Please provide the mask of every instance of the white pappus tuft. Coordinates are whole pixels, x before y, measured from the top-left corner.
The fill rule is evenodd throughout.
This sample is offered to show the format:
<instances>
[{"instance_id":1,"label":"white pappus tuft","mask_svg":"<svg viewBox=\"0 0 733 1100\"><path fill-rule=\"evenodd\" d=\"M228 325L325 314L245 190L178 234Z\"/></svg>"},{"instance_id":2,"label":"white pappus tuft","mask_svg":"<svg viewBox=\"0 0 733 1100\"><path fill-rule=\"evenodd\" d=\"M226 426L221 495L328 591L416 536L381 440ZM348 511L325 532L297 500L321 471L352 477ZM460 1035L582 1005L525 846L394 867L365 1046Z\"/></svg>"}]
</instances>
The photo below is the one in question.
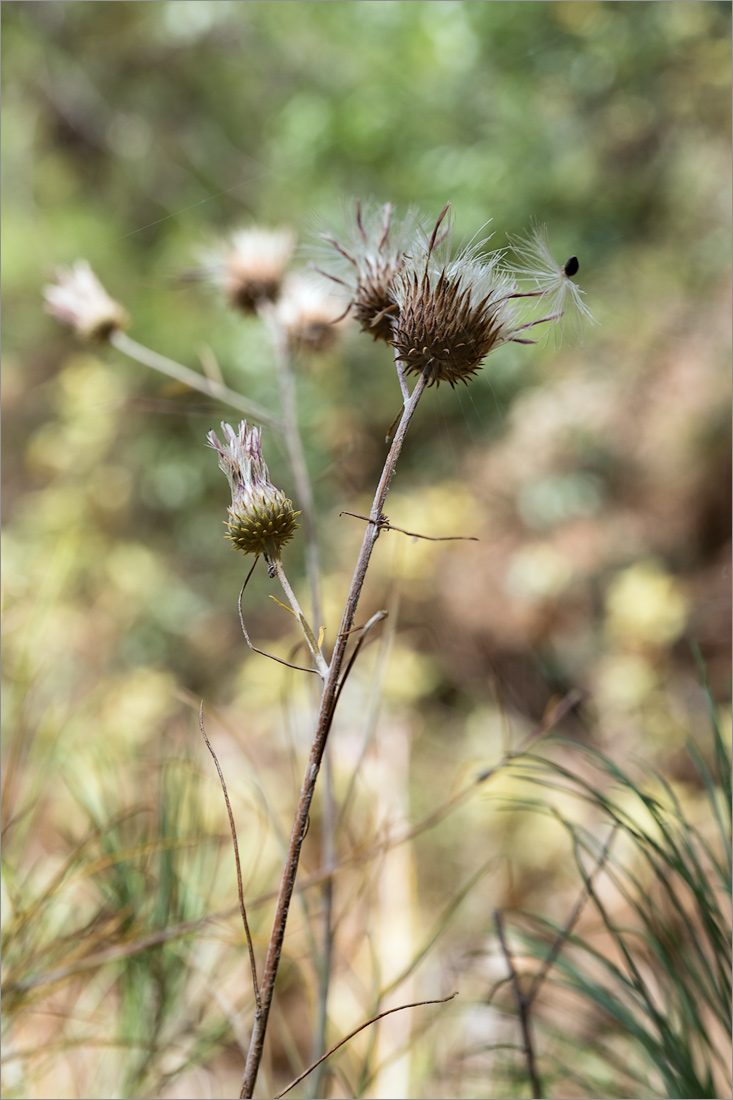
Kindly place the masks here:
<instances>
[{"instance_id":1,"label":"white pappus tuft","mask_svg":"<svg viewBox=\"0 0 733 1100\"><path fill-rule=\"evenodd\" d=\"M563 336L569 329L581 344L583 323L593 324L597 323L582 298L584 291L572 280L580 266L577 257L571 256L563 266L559 265L552 254L546 226L532 221L528 236L509 237L512 250L520 262L510 265L513 276L532 280L537 288L537 296L543 299L543 308L551 314L561 315L558 328Z\"/></svg>"}]
</instances>

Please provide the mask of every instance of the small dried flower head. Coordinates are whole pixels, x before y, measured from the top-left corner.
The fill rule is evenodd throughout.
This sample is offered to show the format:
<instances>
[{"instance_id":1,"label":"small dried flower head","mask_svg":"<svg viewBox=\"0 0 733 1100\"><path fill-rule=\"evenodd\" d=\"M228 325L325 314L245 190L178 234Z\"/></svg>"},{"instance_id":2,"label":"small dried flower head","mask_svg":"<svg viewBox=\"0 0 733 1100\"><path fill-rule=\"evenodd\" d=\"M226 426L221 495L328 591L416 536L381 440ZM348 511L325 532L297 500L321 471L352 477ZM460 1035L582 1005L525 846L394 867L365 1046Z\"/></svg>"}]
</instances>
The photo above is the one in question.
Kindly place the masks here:
<instances>
[{"instance_id":1,"label":"small dried flower head","mask_svg":"<svg viewBox=\"0 0 733 1100\"><path fill-rule=\"evenodd\" d=\"M431 234L395 280L394 291L399 307L390 342L407 373L421 373L429 367L429 384L468 382L491 351L510 341L532 343L520 335L527 326L518 318L514 283L500 268L501 252L479 255L485 241L474 242L451 259L451 228L441 229L449 207L445 207Z\"/></svg>"},{"instance_id":2,"label":"small dried flower head","mask_svg":"<svg viewBox=\"0 0 733 1100\"><path fill-rule=\"evenodd\" d=\"M281 296L276 306L276 317L284 329L291 349L303 353L320 353L328 350L338 341L343 314L342 304L319 283L299 275L287 276L283 286Z\"/></svg>"},{"instance_id":3,"label":"small dried flower head","mask_svg":"<svg viewBox=\"0 0 733 1100\"><path fill-rule=\"evenodd\" d=\"M207 443L218 452L220 469L227 475L232 495L232 504L228 507L227 536L235 546L246 554L263 554L270 560L279 558L282 546L290 540L299 525L295 522L299 512L294 511L292 503L283 492L272 485L261 451L261 430L255 427L248 428L246 421L241 421L237 432L226 422L221 423L225 442L222 446L214 430L207 434Z\"/></svg>"},{"instance_id":4,"label":"small dried flower head","mask_svg":"<svg viewBox=\"0 0 733 1100\"><path fill-rule=\"evenodd\" d=\"M511 265L514 275L533 280L544 303L543 308L553 314L562 314L559 327L562 335L569 328L581 343L583 323L596 324L595 320L582 298L584 292L573 280L580 267L577 257L573 256L562 266L557 263L551 251L546 227L533 222L529 235L522 237L509 237L514 252L520 263Z\"/></svg>"},{"instance_id":5,"label":"small dried flower head","mask_svg":"<svg viewBox=\"0 0 733 1100\"><path fill-rule=\"evenodd\" d=\"M225 294L231 306L249 313L256 312L259 303L276 301L280 293L285 271L294 251L296 240L294 233L288 227L272 230L256 227L235 231L229 240L218 247L202 254L202 266L198 272L199 276L212 282Z\"/></svg>"},{"instance_id":6,"label":"small dried flower head","mask_svg":"<svg viewBox=\"0 0 733 1100\"><path fill-rule=\"evenodd\" d=\"M56 281L46 286L43 291L46 302L46 310L61 323L70 326L81 337L92 342L100 342L109 338L114 331L125 328L129 322L129 318L122 306L111 298L99 281L86 260L78 259L70 269L59 268L55 274Z\"/></svg>"},{"instance_id":7,"label":"small dried flower head","mask_svg":"<svg viewBox=\"0 0 733 1100\"><path fill-rule=\"evenodd\" d=\"M393 291L394 280L402 269L413 246L417 246L423 232L417 217L412 211L400 222L394 222L394 208L389 204L380 207L370 204L363 206L357 201L355 222L342 243L327 234L322 234L323 239L336 250L342 261L335 269L338 274L323 270L324 274L347 289L351 296L350 311L362 329L376 340L391 341L393 321L399 309Z\"/></svg>"}]
</instances>

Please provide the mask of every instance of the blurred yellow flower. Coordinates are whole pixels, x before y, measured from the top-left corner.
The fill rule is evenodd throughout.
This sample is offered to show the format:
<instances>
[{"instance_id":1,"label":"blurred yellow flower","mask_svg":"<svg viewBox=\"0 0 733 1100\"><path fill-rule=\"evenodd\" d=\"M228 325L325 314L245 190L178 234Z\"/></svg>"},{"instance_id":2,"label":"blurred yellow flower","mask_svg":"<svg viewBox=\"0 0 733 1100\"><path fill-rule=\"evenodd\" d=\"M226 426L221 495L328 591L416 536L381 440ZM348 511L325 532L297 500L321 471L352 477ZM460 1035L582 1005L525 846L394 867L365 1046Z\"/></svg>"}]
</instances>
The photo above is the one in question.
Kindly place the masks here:
<instances>
[{"instance_id":1,"label":"blurred yellow flower","mask_svg":"<svg viewBox=\"0 0 733 1100\"><path fill-rule=\"evenodd\" d=\"M554 547L543 543L532 543L520 548L513 556L505 579L505 588L511 596L528 604L537 604L556 598L571 584L573 577L572 563Z\"/></svg>"},{"instance_id":2,"label":"blurred yellow flower","mask_svg":"<svg viewBox=\"0 0 733 1100\"><path fill-rule=\"evenodd\" d=\"M655 561L643 561L634 564L619 574L612 583L606 595L606 627L610 636L624 642L663 646L672 644L684 632L688 610L688 602L680 582Z\"/></svg>"},{"instance_id":3,"label":"blurred yellow flower","mask_svg":"<svg viewBox=\"0 0 733 1100\"><path fill-rule=\"evenodd\" d=\"M384 684L384 698L397 705L411 705L435 688L438 677L438 671L432 659L400 644L395 644L391 654Z\"/></svg>"},{"instance_id":4,"label":"blurred yellow flower","mask_svg":"<svg viewBox=\"0 0 733 1100\"><path fill-rule=\"evenodd\" d=\"M644 703L658 684L658 677L652 665L642 654L621 654L615 653L599 661L595 669L595 687L594 696L605 711L632 710Z\"/></svg>"}]
</instances>

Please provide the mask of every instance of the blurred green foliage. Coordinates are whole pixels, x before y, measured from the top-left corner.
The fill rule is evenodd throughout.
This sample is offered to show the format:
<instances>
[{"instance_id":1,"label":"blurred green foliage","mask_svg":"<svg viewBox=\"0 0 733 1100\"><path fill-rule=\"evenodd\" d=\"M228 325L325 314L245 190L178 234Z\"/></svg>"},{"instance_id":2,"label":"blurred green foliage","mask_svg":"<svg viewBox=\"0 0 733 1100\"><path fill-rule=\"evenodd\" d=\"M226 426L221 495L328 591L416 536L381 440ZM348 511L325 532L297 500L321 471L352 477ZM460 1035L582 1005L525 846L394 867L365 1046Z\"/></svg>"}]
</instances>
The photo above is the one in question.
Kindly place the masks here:
<instances>
[{"instance_id":1,"label":"blurred green foliage","mask_svg":"<svg viewBox=\"0 0 733 1100\"><path fill-rule=\"evenodd\" d=\"M170 791L132 837L120 834L115 817L140 800L157 803L138 775L198 749L194 698L233 707L225 734L240 751L230 776L250 810L249 747L276 787L261 797L288 804L303 707L290 682L245 654L234 605L244 566L222 537L228 489L205 442L206 431L237 414L104 348L81 348L42 311L41 289L56 267L85 256L111 294L129 309L135 339L194 368L211 348L229 386L276 411L277 385L264 333L183 276L211 239L250 222L294 226L304 245L349 214L354 196L416 206L430 218L451 201L460 240L487 226L498 248L535 218L546 223L558 260L575 253L589 306L599 322L580 349L506 347L491 357L469 389L430 391L417 415L389 503L395 524L436 534L481 534L481 545L380 542L363 614L401 592L403 604L385 706L419 734L408 799L418 815L444 797L447 757L459 772L503 745L506 710L519 727L540 717L553 694L580 685L594 700L575 733L655 758L676 783L693 782L677 754L702 713L688 643L699 639L717 696L722 696L729 669L729 562L730 4L720 2L260 2L6 2L2 5L3 419L6 823L13 822L9 852L11 904L23 914L46 888L60 851L141 845L137 869L97 883L122 909L172 871L149 866L147 852L181 835L180 806L189 778ZM360 533L338 510L363 511L384 457L383 438L400 402L387 350L352 332L340 350L304 366L297 382L301 420L322 526L328 638L332 639ZM417 853L424 910L441 910L473 867L462 827L445 826ZM200 913L219 862L207 868L175 866L176 897L155 891L136 916L135 935ZM569 886L562 855L549 846L538 871L536 838L513 849L518 871L509 900L544 909ZM120 983L120 1042L171 1042L155 1015L155 993L133 968ZM262 572L249 587L248 621L254 636L287 657L292 640ZM152 1057L125 1065L127 1088L152 1090L168 1079ZM265 452L275 483L293 493L282 440L266 432ZM183 997L177 956L159 956L160 997ZM93 813L77 793L95 787L97 775L125 778ZM253 876L261 892L271 887L278 859L270 850ZM344 740L363 720L364 700L344 706ZM486 915L478 903L460 926L470 941ZM231 877L218 876L217 905L235 899ZM301 584L302 548L294 543L286 564ZM221 1022L202 1011L200 1036L218 1036ZM84 897L76 932L100 902ZM221 847L219 818L200 829ZM269 746L283 719L292 741Z\"/></svg>"},{"instance_id":2,"label":"blurred green foliage","mask_svg":"<svg viewBox=\"0 0 733 1100\"><path fill-rule=\"evenodd\" d=\"M188 676L201 664L172 642L178 630L193 637L196 607L211 606L198 570L223 576L212 603L221 601L239 567L211 537L219 515L217 470L195 443L220 415L197 396L181 394L112 354L97 368L99 448L95 452L79 402L91 404L88 375L71 365L58 375L70 339L39 316L39 287L54 265L84 255L132 316L135 337L193 366L202 345L211 344L230 384L265 404L275 405L276 389L260 332L177 280L212 233L252 220L293 224L307 239L315 213L336 221L342 200L368 194L435 214L450 199L462 234L470 236L491 217L499 246L534 215L549 224L555 249L581 256L581 279L603 329L593 333L589 362L613 371L668 296L683 293L694 311L728 270L729 5L714 3L496 3L300 3L13 4L4 6L4 192L5 394L14 414L6 421L6 520L15 514L17 495L54 479L97 478L113 523L163 557L174 575L193 565L179 592L157 590L158 617L137 644L128 640L127 657L145 661L165 651ZM378 438L393 415L396 390L382 350L357 339L344 357L303 379L299 400L320 502L349 501L333 476L333 445L353 442L357 415L361 434ZM434 411L424 410L405 460L432 478L461 475L460 454L467 442L484 443L499 430L517 388L555 368L556 360L509 347L490 362L468 392L436 395ZM369 485L381 459L380 448L360 447L351 492ZM69 437L85 435L83 456ZM102 432L100 401L110 422ZM287 480L273 454L274 475Z\"/></svg>"}]
</instances>

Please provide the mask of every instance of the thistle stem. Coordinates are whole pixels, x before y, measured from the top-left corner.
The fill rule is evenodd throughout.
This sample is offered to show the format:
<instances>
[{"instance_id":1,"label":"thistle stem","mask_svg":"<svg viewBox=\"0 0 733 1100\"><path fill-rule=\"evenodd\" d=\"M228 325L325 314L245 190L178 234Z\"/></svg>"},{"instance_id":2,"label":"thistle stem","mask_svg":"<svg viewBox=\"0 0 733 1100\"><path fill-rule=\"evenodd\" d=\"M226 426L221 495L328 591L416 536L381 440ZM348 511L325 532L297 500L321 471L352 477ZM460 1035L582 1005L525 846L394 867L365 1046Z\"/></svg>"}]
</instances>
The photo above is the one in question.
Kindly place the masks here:
<instances>
[{"instance_id":1,"label":"thistle stem","mask_svg":"<svg viewBox=\"0 0 733 1100\"><path fill-rule=\"evenodd\" d=\"M325 681L328 675L329 667L325 660L310 626L301 609L293 590L288 581L279 558L274 558L271 564L303 632L306 642L315 662L320 678Z\"/></svg>"},{"instance_id":2,"label":"thistle stem","mask_svg":"<svg viewBox=\"0 0 733 1100\"><path fill-rule=\"evenodd\" d=\"M316 728L304 776L279 893L273 927L260 988L261 1006L256 1011L239 1100L250 1100L253 1094L262 1054L269 1015L301 850L307 827L310 807L328 735L333 719L341 672L347 645L372 552L379 534L378 524L407 430L429 378L427 368L421 375L404 407L402 416L387 457L374 498L362 545L353 575L332 657L323 689Z\"/></svg>"},{"instance_id":3,"label":"thistle stem","mask_svg":"<svg viewBox=\"0 0 733 1100\"><path fill-rule=\"evenodd\" d=\"M272 343L278 376L283 416L282 428L288 453L289 462L295 482L298 504L302 514L306 546L306 560L313 620L317 629L322 622L320 591L320 567L313 496L303 445L298 424L295 383L286 333L269 303L262 303L259 307L260 315L266 323Z\"/></svg>"},{"instance_id":4,"label":"thistle stem","mask_svg":"<svg viewBox=\"0 0 733 1100\"><path fill-rule=\"evenodd\" d=\"M118 351L132 359L152 369L160 372L216 400L220 401L257 420L276 431L281 431L281 425L273 415L256 403L249 400L215 379L209 378L152 350L134 340L121 330L115 330L109 337L109 341Z\"/></svg>"},{"instance_id":5,"label":"thistle stem","mask_svg":"<svg viewBox=\"0 0 733 1100\"><path fill-rule=\"evenodd\" d=\"M406 379L404 368L402 364L399 360L396 360L395 364L401 391L403 397L403 401L406 405L410 397L409 389Z\"/></svg>"}]
</instances>

